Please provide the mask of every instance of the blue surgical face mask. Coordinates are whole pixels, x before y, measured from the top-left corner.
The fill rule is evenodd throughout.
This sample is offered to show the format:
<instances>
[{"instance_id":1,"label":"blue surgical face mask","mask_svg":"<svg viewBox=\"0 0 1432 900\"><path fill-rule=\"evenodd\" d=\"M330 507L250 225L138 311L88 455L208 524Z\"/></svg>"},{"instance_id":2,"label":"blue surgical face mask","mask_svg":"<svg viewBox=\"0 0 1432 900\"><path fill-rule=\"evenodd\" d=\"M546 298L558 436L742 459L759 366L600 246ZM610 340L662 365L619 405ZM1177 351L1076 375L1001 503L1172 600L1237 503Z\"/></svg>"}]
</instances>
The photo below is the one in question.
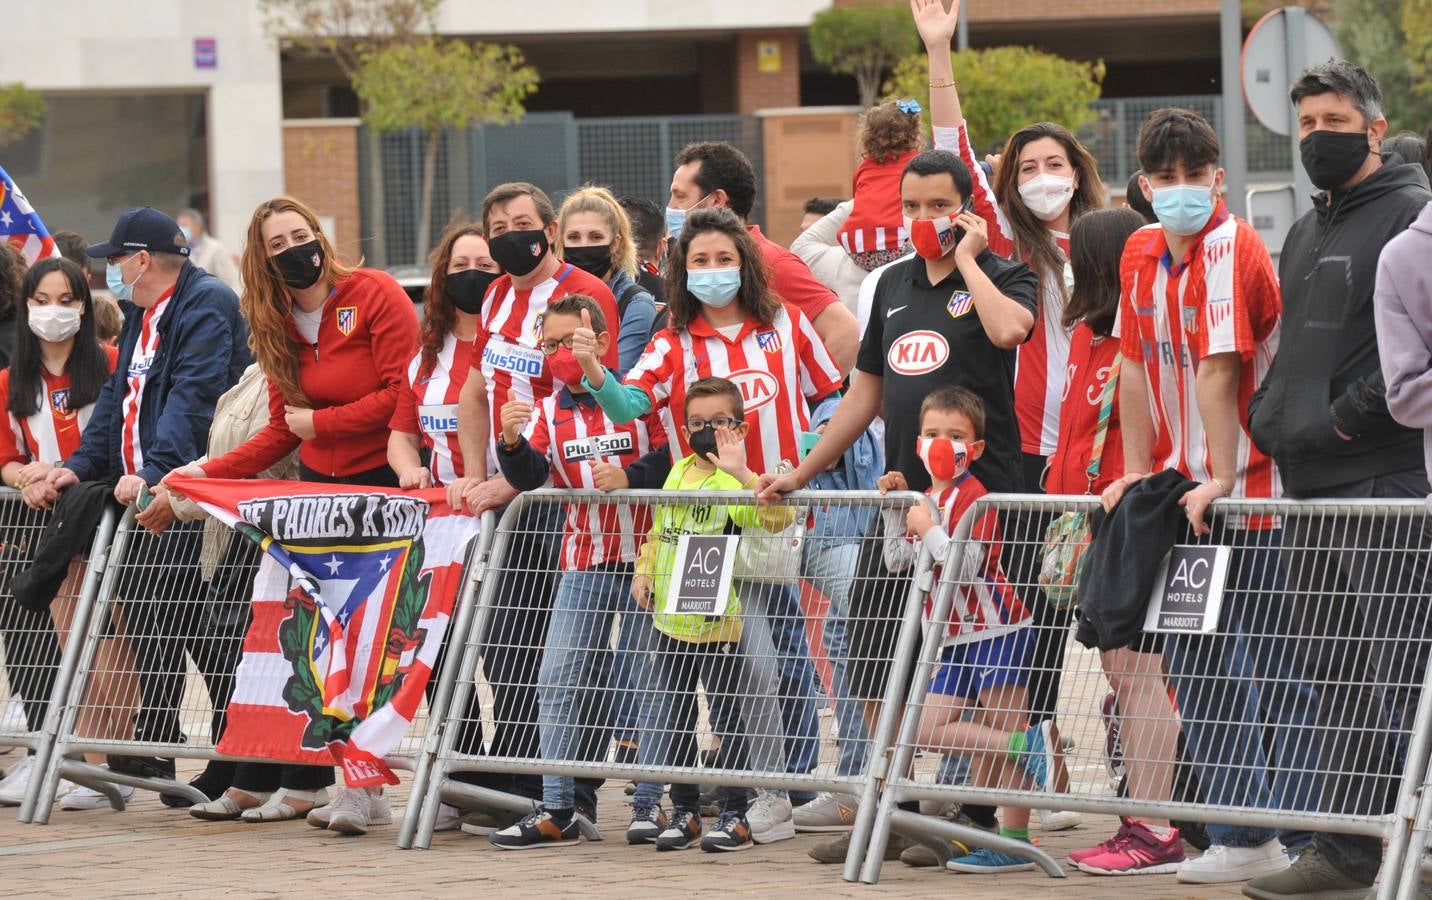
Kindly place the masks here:
<instances>
[{"instance_id":1,"label":"blue surgical face mask","mask_svg":"<svg viewBox=\"0 0 1432 900\"><path fill-rule=\"evenodd\" d=\"M1167 231L1180 236L1194 236L1206 225L1214 210L1214 204L1211 185L1195 185L1179 184L1152 188L1152 207L1159 222Z\"/></svg>"},{"instance_id":2,"label":"blue surgical face mask","mask_svg":"<svg viewBox=\"0 0 1432 900\"><path fill-rule=\"evenodd\" d=\"M134 257L129 257L119 263L106 263L106 285L117 300L132 302L132 289L139 276L135 276L135 282L125 283L123 273L123 266Z\"/></svg>"},{"instance_id":3,"label":"blue surgical face mask","mask_svg":"<svg viewBox=\"0 0 1432 900\"><path fill-rule=\"evenodd\" d=\"M679 238L690 210L695 208L711 195L707 194L703 196L687 208L667 207L665 211L665 220L668 236L673 240Z\"/></svg>"},{"instance_id":4,"label":"blue surgical face mask","mask_svg":"<svg viewBox=\"0 0 1432 900\"><path fill-rule=\"evenodd\" d=\"M726 267L688 270L687 279L687 290L705 305L717 308L728 306L739 292L741 281L739 267Z\"/></svg>"},{"instance_id":5,"label":"blue surgical face mask","mask_svg":"<svg viewBox=\"0 0 1432 900\"><path fill-rule=\"evenodd\" d=\"M180 230L184 237L187 243L193 244L193 235L187 227L181 225Z\"/></svg>"}]
</instances>

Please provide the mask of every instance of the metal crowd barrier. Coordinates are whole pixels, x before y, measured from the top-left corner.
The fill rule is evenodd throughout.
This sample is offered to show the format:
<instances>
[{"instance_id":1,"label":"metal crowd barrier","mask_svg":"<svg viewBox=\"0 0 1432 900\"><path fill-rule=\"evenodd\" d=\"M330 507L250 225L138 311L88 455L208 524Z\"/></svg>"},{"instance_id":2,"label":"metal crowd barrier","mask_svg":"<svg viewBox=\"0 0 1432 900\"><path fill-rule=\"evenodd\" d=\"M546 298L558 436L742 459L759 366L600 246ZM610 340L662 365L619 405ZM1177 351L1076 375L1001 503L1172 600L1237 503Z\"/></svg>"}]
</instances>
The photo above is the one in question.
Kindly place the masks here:
<instances>
[{"instance_id":1,"label":"metal crowd barrier","mask_svg":"<svg viewBox=\"0 0 1432 900\"><path fill-rule=\"evenodd\" d=\"M1094 510L1095 498L989 495L960 521L941 569L930 621L925 630L861 879L874 884L890 832L933 831L964 842L1024 856L1057 878L1063 867L1037 848L895 809L900 801L921 799L1028 808L1048 808L1253 828L1297 844L1314 831L1361 835L1387 843L1379 897L1415 893L1432 807L1424 791L1432 710L1427 690L1432 649L1432 526L1422 501L1217 501L1210 536L1195 537L1187 527L1175 544L1203 549L1179 552L1166 577L1177 596L1162 609L1161 625L1186 631L1151 634L1135 626L1129 642L1141 652L1105 656L1074 641L1071 614L1043 603L1036 582L1046 525L1062 512ZM949 685L932 692L932 676L948 677L942 653L971 654L973 642L948 650L951 624L991 590L989 556L996 553L1009 587L1031 608L1031 620L1000 638L1025 665L1027 690L996 689L982 695L976 723L953 722ZM1050 749L1055 764L1041 787L1028 757L1000 742L1041 717L1038 709L1051 681L1058 708ZM965 785L938 784L933 759L941 753L969 756L989 771ZM1228 568L1217 619L1197 605L1205 572L1220 565L1218 547L1227 547ZM997 663L984 658L978 668L998 683ZM1192 773L1191 785L1176 776L1182 766Z\"/></svg>"},{"instance_id":2,"label":"metal crowd barrier","mask_svg":"<svg viewBox=\"0 0 1432 900\"><path fill-rule=\"evenodd\" d=\"M262 551L252 542L232 534L218 560L200 567L203 522L177 523L157 537L136 524L131 509L119 524L82 642L75 641L77 674L66 692L43 782L36 784L33 814L24 820L47 823L62 778L105 793L114 809L125 808L116 784L180 796L196 804L209 799L194 787L173 779L132 775L84 761L83 755L210 760L265 763L273 760L217 754L215 747L235 685L235 675L250 617L250 597ZM411 770L427 724L427 709L420 709L402 744L385 760L391 768ZM128 651L118 666L101 664L106 645L123 644ZM469 602L454 611L453 625L461 634L470 615ZM92 725L97 719L111 726L102 730Z\"/></svg>"},{"instance_id":3,"label":"metal crowd barrier","mask_svg":"<svg viewBox=\"0 0 1432 900\"><path fill-rule=\"evenodd\" d=\"M903 574L882 579L859 568L882 551L881 514L898 516L925 498L913 493L803 492L773 506L760 506L749 493L626 491L615 494L543 490L523 494L508 507L498 526L460 666L444 670L440 696L451 698L445 717L431 722L398 845L429 847L440 800L521 811L535 808L543 775L578 778L576 804L582 814L581 779L618 779L649 783L659 804L663 785L705 782L760 791L828 791L859 796L868 833L899 697L895 680L882 680L872 699L880 707L873 735L869 733L853 700L842 703L838 742L819 714L828 701L809 648L823 645L829 633L811 613L820 594L841 594L840 607L860 591L886 590L888 615L845 612L846 630L875 629L886 644L881 659L829 652L846 669L912 656L932 560L913 544ZM698 531L722 510L745 525L736 544L733 585L739 606L717 616L658 617L634 604L627 570L617 565L583 570L561 535L570 510L583 537L610 542L617 563L630 560L655 517L659 526ZM678 544L674 530L652 544L674 557ZM813 571L811 559L836 546L826 570ZM581 825L589 839L600 836L587 815ZM846 864L857 866L862 837ZM674 564L663 556L654 571Z\"/></svg>"},{"instance_id":4,"label":"metal crowd barrier","mask_svg":"<svg viewBox=\"0 0 1432 900\"><path fill-rule=\"evenodd\" d=\"M29 566L51 514L25 506L18 491L0 488L0 660L0 747L23 747L31 755L27 789L18 800L20 819L27 822L51 750L63 701L76 668L107 548L118 518L114 510L105 510L88 552L73 560L49 610L37 613L21 607L11 594L11 580Z\"/></svg>"}]
</instances>

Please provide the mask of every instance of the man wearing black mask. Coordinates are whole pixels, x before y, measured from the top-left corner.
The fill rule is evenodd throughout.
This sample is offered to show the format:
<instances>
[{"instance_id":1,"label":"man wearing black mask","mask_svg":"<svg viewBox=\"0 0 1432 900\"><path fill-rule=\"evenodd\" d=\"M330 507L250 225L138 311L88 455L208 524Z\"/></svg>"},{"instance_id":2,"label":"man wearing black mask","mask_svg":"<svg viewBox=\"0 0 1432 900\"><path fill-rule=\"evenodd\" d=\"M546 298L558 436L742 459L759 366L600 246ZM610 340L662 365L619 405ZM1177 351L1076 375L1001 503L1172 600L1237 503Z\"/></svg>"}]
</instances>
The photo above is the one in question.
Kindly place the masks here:
<instances>
[{"instance_id":1,"label":"man wearing black mask","mask_svg":"<svg viewBox=\"0 0 1432 900\"><path fill-rule=\"evenodd\" d=\"M1366 70L1338 58L1305 71L1290 89L1300 128L1302 162L1319 193L1314 209L1293 225L1279 259L1284 331L1267 377L1249 402L1250 429L1255 443L1277 463L1287 496L1297 498L1421 498L1429 491L1419 432L1396 424L1388 410L1374 326L1373 291L1379 254L1389 240L1405 230L1432 197L1423 169L1379 152L1387 129L1379 86ZM1321 810L1363 815L1387 813L1395 800L1401 770L1399 742L1411 726L1432 636L1432 582L1426 553L1432 534L1416 520L1305 516L1288 518L1283 541L1290 600L1300 606L1298 647L1307 675L1319 683L1318 728L1326 729L1319 769L1327 774ZM1248 881L1244 893L1257 899L1348 895L1373 883L1381 864L1381 840L1375 837L1319 834L1290 870Z\"/></svg>"}]
</instances>

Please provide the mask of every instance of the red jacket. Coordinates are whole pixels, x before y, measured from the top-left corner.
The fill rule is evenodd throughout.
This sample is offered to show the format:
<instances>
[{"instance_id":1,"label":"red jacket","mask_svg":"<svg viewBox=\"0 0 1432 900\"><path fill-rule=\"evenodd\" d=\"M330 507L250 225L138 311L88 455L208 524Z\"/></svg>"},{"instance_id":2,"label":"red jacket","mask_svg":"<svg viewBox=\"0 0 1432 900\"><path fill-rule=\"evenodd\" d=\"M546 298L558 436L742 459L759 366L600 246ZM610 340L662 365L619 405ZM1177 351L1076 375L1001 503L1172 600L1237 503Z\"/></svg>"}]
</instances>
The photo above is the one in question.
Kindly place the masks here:
<instances>
[{"instance_id":1,"label":"red jacket","mask_svg":"<svg viewBox=\"0 0 1432 900\"><path fill-rule=\"evenodd\" d=\"M238 448L204 465L205 473L216 478L248 477L265 470L298 446L301 464L324 475L347 476L386 465L389 423L406 376L406 368L417 348L418 323L411 301L392 276L378 270L359 269L339 284L325 304L316 345L307 343L288 322L300 363L300 384L314 412L315 438L302 441L290 431L284 419L286 400L273 382L269 382L270 423Z\"/></svg>"}]
</instances>

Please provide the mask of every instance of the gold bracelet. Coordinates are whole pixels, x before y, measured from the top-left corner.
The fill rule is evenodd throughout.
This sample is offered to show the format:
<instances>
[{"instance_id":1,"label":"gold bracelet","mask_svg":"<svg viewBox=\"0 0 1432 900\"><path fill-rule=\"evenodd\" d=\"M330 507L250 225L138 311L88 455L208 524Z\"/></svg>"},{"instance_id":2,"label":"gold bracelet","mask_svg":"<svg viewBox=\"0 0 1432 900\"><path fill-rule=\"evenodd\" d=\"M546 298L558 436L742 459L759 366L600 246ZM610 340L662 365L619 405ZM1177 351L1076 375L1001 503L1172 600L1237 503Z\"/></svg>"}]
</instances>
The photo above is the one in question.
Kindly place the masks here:
<instances>
[{"instance_id":1,"label":"gold bracelet","mask_svg":"<svg viewBox=\"0 0 1432 900\"><path fill-rule=\"evenodd\" d=\"M957 85L953 79L946 82L937 83L933 81L929 82L929 87L932 89L947 88L955 88Z\"/></svg>"},{"instance_id":2,"label":"gold bracelet","mask_svg":"<svg viewBox=\"0 0 1432 900\"><path fill-rule=\"evenodd\" d=\"M1223 498L1231 496L1231 492L1228 486L1224 484L1224 482L1215 476L1210 476L1210 480L1221 490Z\"/></svg>"}]
</instances>

